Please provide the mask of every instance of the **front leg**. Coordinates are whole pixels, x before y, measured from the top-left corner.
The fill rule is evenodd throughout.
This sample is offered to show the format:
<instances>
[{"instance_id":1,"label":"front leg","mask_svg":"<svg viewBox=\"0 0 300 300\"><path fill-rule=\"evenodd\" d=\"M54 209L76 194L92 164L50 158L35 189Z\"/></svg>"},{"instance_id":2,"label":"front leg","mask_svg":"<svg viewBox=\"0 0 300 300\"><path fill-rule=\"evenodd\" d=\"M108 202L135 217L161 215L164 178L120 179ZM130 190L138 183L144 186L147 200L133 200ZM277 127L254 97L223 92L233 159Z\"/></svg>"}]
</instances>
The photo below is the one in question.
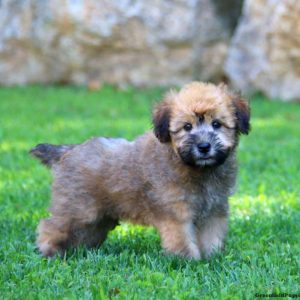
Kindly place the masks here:
<instances>
[{"instance_id":1,"label":"front leg","mask_svg":"<svg viewBox=\"0 0 300 300\"><path fill-rule=\"evenodd\" d=\"M197 235L198 243L199 247L205 258L209 258L213 254L218 251L223 249L224 241L227 231L227 222L228 216L211 216L202 224L198 226L197 231Z\"/></svg>"},{"instance_id":2,"label":"front leg","mask_svg":"<svg viewBox=\"0 0 300 300\"><path fill-rule=\"evenodd\" d=\"M169 220L161 223L157 226L161 237L162 243L163 248L168 252L190 258L195 259L200 259L201 257L199 248L197 244L196 228L192 221L187 221L185 222L173 220Z\"/></svg>"}]
</instances>

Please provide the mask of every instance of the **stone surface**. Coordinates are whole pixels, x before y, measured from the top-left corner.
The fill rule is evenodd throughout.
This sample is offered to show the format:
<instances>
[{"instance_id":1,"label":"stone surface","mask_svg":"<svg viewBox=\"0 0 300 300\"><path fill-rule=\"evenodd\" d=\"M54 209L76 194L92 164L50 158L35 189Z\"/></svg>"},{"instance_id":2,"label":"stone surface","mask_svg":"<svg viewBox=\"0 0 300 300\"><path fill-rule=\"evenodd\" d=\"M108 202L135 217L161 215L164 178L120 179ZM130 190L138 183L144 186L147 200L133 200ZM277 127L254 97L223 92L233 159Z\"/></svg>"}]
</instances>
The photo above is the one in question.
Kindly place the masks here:
<instances>
[{"instance_id":1,"label":"stone surface","mask_svg":"<svg viewBox=\"0 0 300 300\"><path fill-rule=\"evenodd\" d=\"M235 86L243 91L253 92L254 91L261 91L271 98L279 98L287 101L292 100L300 100L300 1L296 0L246 0L244 6L242 16L232 41L226 62L225 69L232 82Z\"/></svg>"},{"instance_id":2,"label":"stone surface","mask_svg":"<svg viewBox=\"0 0 300 300\"><path fill-rule=\"evenodd\" d=\"M202 0L197 2L195 12L196 16L195 23L195 29L196 31L193 40L193 50L194 78L197 79L207 81L220 81L224 79L224 71L223 67L227 54L228 48L233 32L236 27L240 14L241 14L242 0L212 0Z\"/></svg>"},{"instance_id":3,"label":"stone surface","mask_svg":"<svg viewBox=\"0 0 300 300\"><path fill-rule=\"evenodd\" d=\"M223 75L223 65L232 30L232 9L224 14L220 0L121 0L117 1L105 0L1 0L0 5L0 81L1 85L36 83L64 83L87 84L91 82L107 82L116 84L155 85L181 84L194 78L208 80L219 80ZM241 0L229 0L234 5Z\"/></svg>"}]
</instances>

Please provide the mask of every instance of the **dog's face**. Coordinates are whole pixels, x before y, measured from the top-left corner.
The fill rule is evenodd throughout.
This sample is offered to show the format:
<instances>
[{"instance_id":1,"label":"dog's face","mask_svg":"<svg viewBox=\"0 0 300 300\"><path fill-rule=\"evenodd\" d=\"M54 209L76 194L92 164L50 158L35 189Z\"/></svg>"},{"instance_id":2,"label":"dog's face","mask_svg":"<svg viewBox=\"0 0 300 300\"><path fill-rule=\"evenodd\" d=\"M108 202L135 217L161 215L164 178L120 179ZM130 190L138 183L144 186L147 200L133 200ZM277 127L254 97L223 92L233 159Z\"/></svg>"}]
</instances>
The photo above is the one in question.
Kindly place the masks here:
<instances>
[{"instance_id":1,"label":"dog's face","mask_svg":"<svg viewBox=\"0 0 300 300\"><path fill-rule=\"evenodd\" d=\"M153 116L154 130L156 137L163 143L171 143L174 150L185 164L193 166L204 167L214 166L222 164L237 144L239 134L248 134L250 127L250 112L248 103L236 95L230 93L225 85L216 86L212 84L207 84L199 82L194 82L183 87L178 93L170 92L166 95L165 99L155 108Z\"/></svg>"}]
</instances>

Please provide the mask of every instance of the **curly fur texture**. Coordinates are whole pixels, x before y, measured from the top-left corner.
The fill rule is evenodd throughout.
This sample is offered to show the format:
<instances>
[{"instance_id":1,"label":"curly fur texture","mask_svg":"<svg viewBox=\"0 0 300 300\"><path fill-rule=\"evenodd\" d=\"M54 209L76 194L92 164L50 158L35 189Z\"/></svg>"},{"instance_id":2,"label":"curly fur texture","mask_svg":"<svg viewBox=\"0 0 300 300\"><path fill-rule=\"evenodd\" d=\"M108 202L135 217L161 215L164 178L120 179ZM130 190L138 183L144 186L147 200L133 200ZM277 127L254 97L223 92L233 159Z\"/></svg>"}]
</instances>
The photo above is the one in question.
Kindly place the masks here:
<instances>
[{"instance_id":1,"label":"curly fur texture","mask_svg":"<svg viewBox=\"0 0 300 300\"><path fill-rule=\"evenodd\" d=\"M168 252L196 259L207 258L215 251L222 248L227 229L228 207L228 198L234 191L237 170L236 151L240 133L247 134L250 128L249 122L250 114L248 103L236 95L230 93L226 86L194 82L185 86L178 92L173 91L167 94L162 102L155 107L153 114L154 130L143 135L131 142L124 139L112 138L94 138L82 144L74 145L39 145L30 152L52 168L53 178L51 217L40 222L38 229L37 245L43 256L51 256L57 253L62 254L68 249L82 244L90 247L99 246L105 239L108 233L122 220L138 224L155 226L160 234L163 248Z\"/></svg>"}]
</instances>

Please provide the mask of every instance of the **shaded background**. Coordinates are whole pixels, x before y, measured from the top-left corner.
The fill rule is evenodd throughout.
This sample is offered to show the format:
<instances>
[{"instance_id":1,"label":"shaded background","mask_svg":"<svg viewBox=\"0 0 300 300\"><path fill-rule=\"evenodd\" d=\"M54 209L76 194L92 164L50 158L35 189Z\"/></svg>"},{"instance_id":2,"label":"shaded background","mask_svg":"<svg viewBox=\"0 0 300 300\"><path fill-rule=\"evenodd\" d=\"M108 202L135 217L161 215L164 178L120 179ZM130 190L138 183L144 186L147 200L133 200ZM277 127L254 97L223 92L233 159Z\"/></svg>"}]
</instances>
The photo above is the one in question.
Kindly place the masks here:
<instances>
[{"instance_id":1,"label":"shaded background","mask_svg":"<svg viewBox=\"0 0 300 300\"><path fill-rule=\"evenodd\" d=\"M279 98L287 101L300 99L300 1L294 0L164 0L84 0L0 0L0 85L8 85L38 83L54 83L87 85L92 89L98 89L104 82L120 85L149 86L180 85L193 79L218 82L223 80L246 93L261 92L271 98Z\"/></svg>"}]
</instances>

